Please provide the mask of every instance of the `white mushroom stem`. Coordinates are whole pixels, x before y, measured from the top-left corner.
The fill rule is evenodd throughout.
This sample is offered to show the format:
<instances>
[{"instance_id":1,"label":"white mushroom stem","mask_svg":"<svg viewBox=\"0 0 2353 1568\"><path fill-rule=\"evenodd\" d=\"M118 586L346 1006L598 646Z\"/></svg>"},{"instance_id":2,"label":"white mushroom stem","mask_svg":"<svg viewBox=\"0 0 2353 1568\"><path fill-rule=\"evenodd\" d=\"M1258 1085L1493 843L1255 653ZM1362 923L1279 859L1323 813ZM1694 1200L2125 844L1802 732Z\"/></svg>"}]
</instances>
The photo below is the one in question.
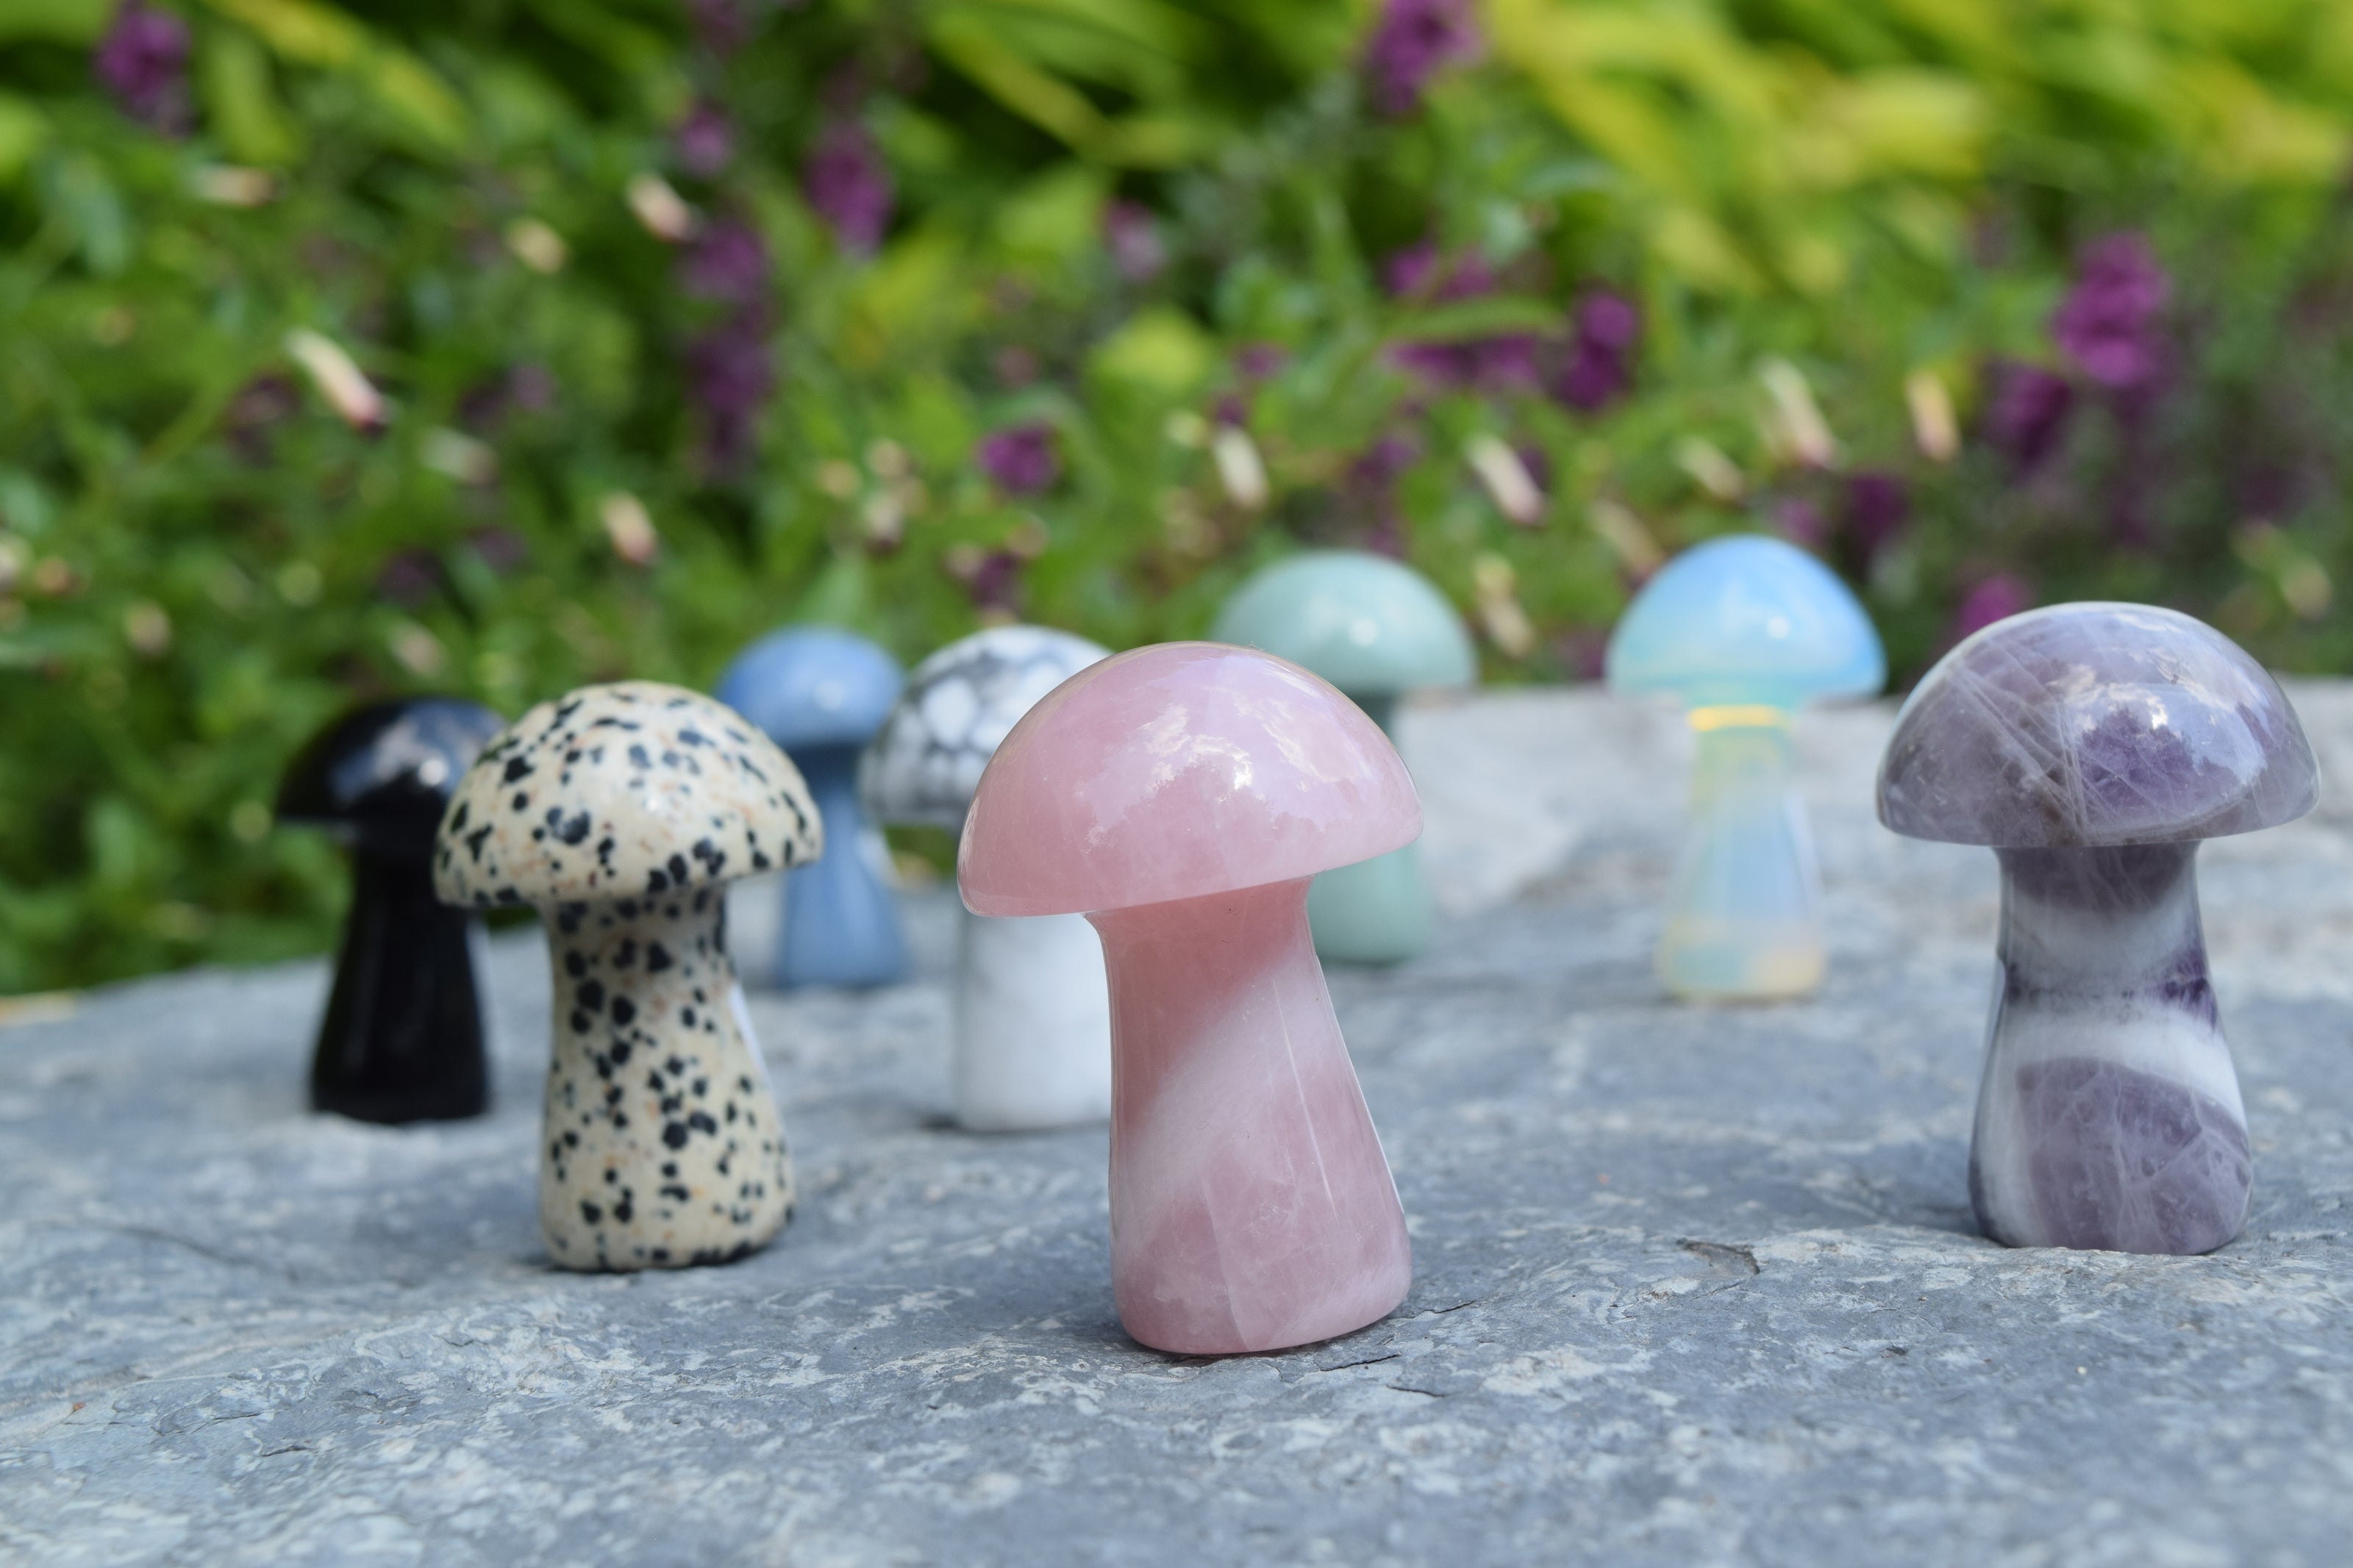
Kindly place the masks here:
<instances>
[{"instance_id":1,"label":"white mushroom stem","mask_svg":"<svg viewBox=\"0 0 2353 1568\"><path fill-rule=\"evenodd\" d=\"M2176 1254L2204 1253L2235 1237L2247 1213L2253 1171L2240 1089L2209 980L2190 843L2092 849L2004 850L1998 984L1971 1153L1969 1190L1982 1228L2005 1244Z\"/></svg>"},{"instance_id":2,"label":"white mushroom stem","mask_svg":"<svg viewBox=\"0 0 2353 1568\"><path fill-rule=\"evenodd\" d=\"M976 1131L1035 1130L1103 1121L1111 1110L1110 1007L1100 941L1082 915L988 919L960 910L955 1004L955 1114L961 1126Z\"/></svg>"},{"instance_id":3,"label":"white mushroom stem","mask_svg":"<svg viewBox=\"0 0 2353 1568\"><path fill-rule=\"evenodd\" d=\"M546 911L554 976L554 1026L540 1194L541 1223L553 1259L560 1268L622 1270L726 1261L768 1242L789 1217L795 1193L790 1157L756 1044L750 1036L725 949L719 889L705 888L653 898L559 905Z\"/></svg>"},{"instance_id":4,"label":"white mushroom stem","mask_svg":"<svg viewBox=\"0 0 2353 1568\"><path fill-rule=\"evenodd\" d=\"M1698 734L1687 834L1675 875L1657 957L1658 970L1671 991L1693 996L1765 997L1798 994L1813 989L1822 976L1824 957L1817 915L1818 875L1805 811L1796 789L1791 731L1788 716L1775 708L1699 708L1690 716Z\"/></svg>"}]
</instances>

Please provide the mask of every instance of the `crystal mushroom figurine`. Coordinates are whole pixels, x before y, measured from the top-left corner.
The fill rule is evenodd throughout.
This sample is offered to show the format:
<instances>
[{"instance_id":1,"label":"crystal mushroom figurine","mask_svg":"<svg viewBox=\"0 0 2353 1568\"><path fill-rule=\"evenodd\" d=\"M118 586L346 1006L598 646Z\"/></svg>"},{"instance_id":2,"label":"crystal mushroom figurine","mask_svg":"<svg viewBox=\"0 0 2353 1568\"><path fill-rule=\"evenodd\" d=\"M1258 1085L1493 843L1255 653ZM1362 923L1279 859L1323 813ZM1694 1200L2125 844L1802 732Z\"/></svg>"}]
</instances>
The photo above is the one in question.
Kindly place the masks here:
<instances>
[{"instance_id":1,"label":"crystal mushroom figurine","mask_svg":"<svg viewBox=\"0 0 2353 1568\"><path fill-rule=\"evenodd\" d=\"M1322 679L1260 651L1182 642L1121 654L1080 672L1034 706L996 751L967 816L959 853L960 889L974 913L999 918L1086 912L1101 935L1111 984L1113 1097L1110 1175L1113 1282L1120 1318L1134 1340L1167 1352L1219 1354L1271 1350L1335 1337L1380 1319L1404 1298L1411 1257L1399 1200L1335 1019L1308 927L1304 898L1314 875L1398 848L1420 830L1419 802L1393 747L1361 710Z\"/></svg>"},{"instance_id":2,"label":"crystal mushroom figurine","mask_svg":"<svg viewBox=\"0 0 2353 1568\"><path fill-rule=\"evenodd\" d=\"M1998 976L1968 1167L1971 1202L1984 1233L2003 1244L2186 1255L2211 1251L2236 1236L2247 1214L2253 1170L2241 1094L2210 981L2193 866L2199 841L2290 822L2316 803L2317 766L2292 707L2271 676L2221 634L2181 614L2134 604L2062 604L1995 623L1953 648L1926 677L1901 710L1878 776L1878 814L1905 837L1992 847L2002 872Z\"/></svg>"},{"instance_id":3,"label":"crystal mushroom figurine","mask_svg":"<svg viewBox=\"0 0 2353 1568\"><path fill-rule=\"evenodd\" d=\"M647 681L586 687L532 710L489 745L461 783L438 831L433 882L442 900L464 906L535 905L549 930L554 1019L539 1190L541 1224L554 1263L562 1268L625 1270L724 1262L765 1245L790 1217L795 1184L782 1124L724 945L723 884L741 876L807 863L822 851L821 821L792 762L738 715L702 694Z\"/></svg>"},{"instance_id":4,"label":"crystal mushroom figurine","mask_svg":"<svg viewBox=\"0 0 2353 1568\"><path fill-rule=\"evenodd\" d=\"M1259 647L1320 675L1351 698L1393 739L1398 699L1416 689L1471 684L1478 672L1472 646L1458 615L1429 579L1400 563L1362 551L1328 550L1302 552L1257 572L1224 604L1211 633L1215 640ZM1317 952L1327 961L1391 963L1411 957L1427 946L1433 924L1433 904L1414 845L1377 858L1325 872L1312 886L1307 903Z\"/></svg>"},{"instance_id":5,"label":"crystal mushroom figurine","mask_svg":"<svg viewBox=\"0 0 2353 1568\"><path fill-rule=\"evenodd\" d=\"M474 921L435 900L431 872L435 829L456 783L504 721L490 709L459 699L430 697L375 703L353 710L322 731L291 762L282 780L276 813L280 822L322 826L349 845L353 865L353 898L310 1075L313 1108L384 1124L475 1116L490 1103L481 1005L472 951Z\"/></svg>"},{"instance_id":6,"label":"crystal mushroom figurine","mask_svg":"<svg viewBox=\"0 0 2353 1568\"><path fill-rule=\"evenodd\" d=\"M993 919L960 911L955 1003L954 1108L958 1124L976 1131L1030 1130L1103 1121L1111 1110L1110 1016L1101 943L1080 913ZM960 831L983 770L1018 719L1064 679L1108 656L1108 650L1071 634L1041 626L1007 626L984 630L942 647L916 667L902 697L860 762L860 791L869 815L878 822Z\"/></svg>"},{"instance_id":7,"label":"crystal mushroom figurine","mask_svg":"<svg viewBox=\"0 0 2353 1568\"><path fill-rule=\"evenodd\" d=\"M824 985L863 987L892 984L906 976L908 957L882 841L863 816L855 784L859 754L883 721L902 689L903 675L889 653L866 639L836 628L811 626L779 631L750 646L727 668L716 690L720 700L742 713L794 759L816 799L833 852L787 876L775 982L781 987Z\"/></svg>"},{"instance_id":8,"label":"crystal mushroom figurine","mask_svg":"<svg viewBox=\"0 0 2353 1568\"><path fill-rule=\"evenodd\" d=\"M1656 956L1658 971L1671 992L1699 999L1763 999L1803 994L1819 984L1825 962L1818 919L1818 874L1804 808L1794 784L1792 741L1796 712L1810 700L1873 696L1884 683L1884 658L1876 634L1852 594L1820 563L1790 545L1759 535L1710 541L1678 556L1641 588L1614 630L1606 656L1609 687L1625 695L1663 693L1682 701L1697 742L1687 831Z\"/></svg>"}]
</instances>

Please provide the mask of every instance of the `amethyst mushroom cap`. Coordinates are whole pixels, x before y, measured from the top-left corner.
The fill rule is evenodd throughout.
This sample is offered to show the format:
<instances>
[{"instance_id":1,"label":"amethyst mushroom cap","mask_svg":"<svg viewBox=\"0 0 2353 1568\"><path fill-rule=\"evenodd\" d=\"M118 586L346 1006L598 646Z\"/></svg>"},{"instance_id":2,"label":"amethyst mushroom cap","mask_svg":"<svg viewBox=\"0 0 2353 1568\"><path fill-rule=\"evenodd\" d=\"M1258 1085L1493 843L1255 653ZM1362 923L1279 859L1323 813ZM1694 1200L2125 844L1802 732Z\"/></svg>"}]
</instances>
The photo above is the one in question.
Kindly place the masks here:
<instances>
[{"instance_id":1,"label":"amethyst mushroom cap","mask_svg":"<svg viewBox=\"0 0 2353 1568\"><path fill-rule=\"evenodd\" d=\"M1929 672L1901 710L1878 778L1880 820L1905 837L1994 847L2002 871L2000 974L1969 1162L1971 1201L1985 1233L2007 1244L2194 1255L2228 1243L2243 1225L2252 1187L2251 1152L2238 1083L2211 985L2193 864L2199 841L2278 826L2307 813L2317 800L2318 768L2291 704L2271 676L2221 633L2177 612L2139 605L2079 602L1997 621L1957 646Z\"/></svg>"}]
</instances>

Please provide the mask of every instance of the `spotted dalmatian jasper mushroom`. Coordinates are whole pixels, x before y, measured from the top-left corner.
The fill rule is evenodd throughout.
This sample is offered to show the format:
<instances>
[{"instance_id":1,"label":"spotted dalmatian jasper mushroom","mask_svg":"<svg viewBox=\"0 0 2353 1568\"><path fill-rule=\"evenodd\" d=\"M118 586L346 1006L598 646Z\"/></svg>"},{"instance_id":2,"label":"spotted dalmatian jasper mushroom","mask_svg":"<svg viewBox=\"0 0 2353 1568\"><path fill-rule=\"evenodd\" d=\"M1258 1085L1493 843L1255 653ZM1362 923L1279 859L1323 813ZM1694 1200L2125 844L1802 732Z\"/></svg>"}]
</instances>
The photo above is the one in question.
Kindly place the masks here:
<instances>
[{"instance_id":1,"label":"spotted dalmatian jasper mushroom","mask_svg":"<svg viewBox=\"0 0 2353 1568\"><path fill-rule=\"evenodd\" d=\"M799 773L783 752L733 710L697 692L647 681L588 687L534 708L487 746L455 792L436 839L435 889L443 902L469 906L535 905L550 928L554 1020L540 1188L541 1225L554 1261L564 1268L627 1270L730 1261L767 1243L789 1218L795 1192L788 1147L724 944L723 883L815 860L823 849L820 820Z\"/></svg>"},{"instance_id":2,"label":"spotted dalmatian jasper mushroom","mask_svg":"<svg viewBox=\"0 0 2353 1568\"><path fill-rule=\"evenodd\" d=\"M955 1004L954 1101L957 1122L976 1131L1030 1130L1105 1120L1111 1112L1110 1012L1100 941L1082 915L987 919L959 909L958 963ZM1074 673L1108 657L1108 649L1074 635L1045 627L1009 626L985 630L940 648L920 665L860 763L859 786L868 815L887 825L929 826L959 832L980 777L999 743L1029 709Z\"/></svg>"}]
</instances>

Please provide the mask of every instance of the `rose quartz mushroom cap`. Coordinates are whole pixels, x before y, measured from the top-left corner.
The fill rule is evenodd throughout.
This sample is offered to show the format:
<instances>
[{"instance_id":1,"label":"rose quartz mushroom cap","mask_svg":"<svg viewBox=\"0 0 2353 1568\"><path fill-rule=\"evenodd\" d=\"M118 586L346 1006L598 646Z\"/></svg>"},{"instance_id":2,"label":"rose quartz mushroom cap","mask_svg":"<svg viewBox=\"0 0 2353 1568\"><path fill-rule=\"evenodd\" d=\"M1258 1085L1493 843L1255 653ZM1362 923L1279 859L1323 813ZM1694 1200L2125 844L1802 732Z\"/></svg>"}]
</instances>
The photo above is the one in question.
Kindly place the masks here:
<instances>
[{"instance_id":1,"label":"rose quartz mushroom cap","mask_svg":"<svg viewBox=\"0 0 2353 1568\"><path fill-rule=\"evenodd\" d=\"M1390 852L1419 836L1420 803L1400 758L1380 729L1335 688L1294 665L1259 651L1210 643L1170 643L1137 649L1084 668L1036 703L999 745L976 790L959 847L959 883L966 906L981 916L1023 916L1099 911L1183 900L1299 879Z\"/></svg>"}]
</instances>

